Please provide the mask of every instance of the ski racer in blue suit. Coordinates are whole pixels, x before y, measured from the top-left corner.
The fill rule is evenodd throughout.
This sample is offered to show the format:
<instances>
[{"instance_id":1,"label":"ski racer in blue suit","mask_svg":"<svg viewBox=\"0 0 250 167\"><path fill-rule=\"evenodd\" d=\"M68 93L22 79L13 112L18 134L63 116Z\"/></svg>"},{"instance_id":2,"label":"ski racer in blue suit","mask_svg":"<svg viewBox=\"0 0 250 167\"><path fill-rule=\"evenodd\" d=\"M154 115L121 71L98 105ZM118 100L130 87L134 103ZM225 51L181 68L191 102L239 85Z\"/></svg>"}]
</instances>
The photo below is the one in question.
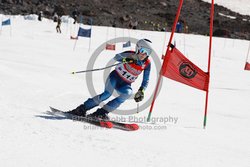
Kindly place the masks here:
<instances>
[{"instance_id":1,"label":"ski racer in blue suit","mask_svg":"<svg viewBox=\"0 0 250 167\"><path fill-rule=\"evenodd\" d=\"M126 51L115 55L114 59L122 64L117 65L115 69L109 75L106 81L105 86L104 92L94 97L87 100L82 104L68 113L80 116L86 116L86 112L91 109L99 105L103 101L108 99L112 94L115 89L118 92L119 96L110 101L101 108L98 109L93 113L87 116L93 117L97 117L103 119L109 119L108 113L113 111L117 108L131 96L133 91L132 92L131 84L136 80L139 75L143 72L143 80L139 89L135 95L134 100L138 102L142 101L144 97L144 91L148 85L151 66L150 60L148 59L150 54L152 53L151 41L147 39L140 39L136 44L136 51Z\"/></svg>"}]
</instances>

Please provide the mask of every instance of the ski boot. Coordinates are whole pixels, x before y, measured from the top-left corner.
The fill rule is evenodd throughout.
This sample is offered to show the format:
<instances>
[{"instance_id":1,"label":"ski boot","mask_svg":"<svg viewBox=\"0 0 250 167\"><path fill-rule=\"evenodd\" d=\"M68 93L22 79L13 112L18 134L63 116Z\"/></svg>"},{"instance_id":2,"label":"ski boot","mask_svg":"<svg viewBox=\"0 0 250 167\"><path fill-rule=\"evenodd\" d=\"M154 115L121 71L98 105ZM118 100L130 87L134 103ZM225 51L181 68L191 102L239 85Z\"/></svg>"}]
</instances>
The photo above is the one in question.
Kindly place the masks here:
<instances>
[{"instance_id":1,"label":"ski boot","mask_svg":"<svg viewBox=\"0 0 250 167\"><path fill-rule=\"evenodd\" d=\"M87 117L97 119L106 120L110 120L109 116L108 115L109 112L102 108L100 108L96 110L97 111L93 113L88 115Z\"/></svg>"},{"instance_id":2,"label":"ski boot","mask_svg":"<svg viewBox=\"0 0 250 167\"><path fill-rule=\"evenodd\" d=\"M86 115L87 110L83 104L81 104L81 105L77 107L77 108L67 112L68 113L73 115L85 117Z\"/></svg>"}]
</instances>

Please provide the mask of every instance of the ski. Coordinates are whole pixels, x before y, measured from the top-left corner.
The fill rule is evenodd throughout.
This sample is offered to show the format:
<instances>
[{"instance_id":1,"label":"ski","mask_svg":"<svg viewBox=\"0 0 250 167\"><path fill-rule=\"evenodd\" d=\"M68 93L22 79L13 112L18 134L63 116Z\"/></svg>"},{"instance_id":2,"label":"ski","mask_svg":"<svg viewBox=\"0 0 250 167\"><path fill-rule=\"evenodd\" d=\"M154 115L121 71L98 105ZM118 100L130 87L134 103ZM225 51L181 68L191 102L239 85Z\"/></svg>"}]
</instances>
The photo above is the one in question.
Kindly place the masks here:
<instances>
[{"instance_id":1,"label":"ski","mask_svg":"<svg viewBox=\"0 0 250 167\"><path fill-rule=\"evenodd\" d=\"M114 121L110 121L113 125L113 127L119 129L129 131L135 131L139 129L139 128L138 124L123 123Z\"/></svg>"},{"instance_id":2,"label":"ski","mask_svg":"<svg viewBox=\"0 0 250 167\"><path fill-rule=\"evenodd\" d=\"M51 107L50 106L50 110L54 113L59 113L59 114L64 116L70 119L77 121L81 121L85 122L98 126L107 128L111 128L113 127L113 123L110 121L101 120L87 117L78 116L70 114L58 109Z\"/></svg>"},{"instance_id":3,"label":"ski","mask_svg":"<svg viewBox=\"0 0 250 167\"><path fill-rule=\"evenodd\" d=\"M110 128L114 128L123 130L128 131L135 131L139 129L139 126L136 124L125 123L113 121L111 120L104 120L98 119L87 117L78 116L70 114L58 109L51 107L50 106L50 110L54 113L59 113L59 114L67 117L68 118L72 119L76 121L81 121L96 125L101 127Z\"/></svg>"}]
</instances>

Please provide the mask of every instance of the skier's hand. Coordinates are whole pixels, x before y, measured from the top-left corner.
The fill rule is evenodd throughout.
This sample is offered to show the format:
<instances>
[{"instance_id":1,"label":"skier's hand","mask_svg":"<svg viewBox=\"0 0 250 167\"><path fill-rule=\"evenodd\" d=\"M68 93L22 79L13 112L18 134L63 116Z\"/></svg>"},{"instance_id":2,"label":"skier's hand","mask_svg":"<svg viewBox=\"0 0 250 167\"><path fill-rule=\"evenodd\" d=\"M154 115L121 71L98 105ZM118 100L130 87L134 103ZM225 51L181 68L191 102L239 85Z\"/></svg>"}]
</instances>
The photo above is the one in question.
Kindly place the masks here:
<instances>
[{"instance_id":1,"label":"skier's hand","mask_svg":"<svg viewBox=\"0 0 250 167\"><path fill-rule=\"evenodd\" d=\"M144 92L143 88L140 88L136 94L135 93L134 100L137 102L139 102L143 100L144 96Z\"/></svg>"},{"instance_id":2,"label":"skier's hand","mask_svg":"<svg viewBox=\"0 0 250 167\"><path fill-rule=\"evenodd\" d=\"M124 63L134 63L136 61L132 58L131 58L125 57L127 58L123 58L122 61Z\"/></svg>"}]
</instances>

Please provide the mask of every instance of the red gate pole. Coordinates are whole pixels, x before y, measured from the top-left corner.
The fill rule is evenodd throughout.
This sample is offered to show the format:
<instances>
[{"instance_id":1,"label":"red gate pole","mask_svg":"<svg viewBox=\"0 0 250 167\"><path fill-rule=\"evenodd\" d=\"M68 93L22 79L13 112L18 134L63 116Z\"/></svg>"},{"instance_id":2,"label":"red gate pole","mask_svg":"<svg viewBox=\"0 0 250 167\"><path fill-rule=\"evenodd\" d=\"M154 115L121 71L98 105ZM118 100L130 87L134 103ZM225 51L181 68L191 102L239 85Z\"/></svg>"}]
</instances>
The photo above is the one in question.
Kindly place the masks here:
<instances>
[{"instance_id":1,"label":"red gate pole","mask_svg":"<svg viewBox=\"0 0 250 167\"><path fill-rule=\"evenodd\" d=\"M157 83L154 94L152 103L151 104L150 110L147 118L147 122L149 122L151 117L152 112L154 105L157 95L160 83L161 83L163 67L164 67L164 63L166 58L166 56L169 51L171 42L172 42L173 37L176 27L180 14L183 2L183 0L180 0L178 9L176 15L174 23L172 27L172 31L171 34L167 48L164 59L162 67L161 67L160 73Z\"/></svg>"},{"instance_id":2,"label":"red gate pole","mask_svg":"<svg viewBox=\"0 0 250 167\"><path fill-rule=\"evenodd\" d=\"M210 79L210 68L211 56L212 42L213 30L213 26L214 10L214 0L212 0L211 4L210 19L210 33L209 48L208 63L208 71L207 69L209 76ZM203 127L205 130L207 118L207 112L208 100L209 84L208 82L208 88L206 92L206 96L205 109L204 116Z\"/></svg>"}]
</instances>

